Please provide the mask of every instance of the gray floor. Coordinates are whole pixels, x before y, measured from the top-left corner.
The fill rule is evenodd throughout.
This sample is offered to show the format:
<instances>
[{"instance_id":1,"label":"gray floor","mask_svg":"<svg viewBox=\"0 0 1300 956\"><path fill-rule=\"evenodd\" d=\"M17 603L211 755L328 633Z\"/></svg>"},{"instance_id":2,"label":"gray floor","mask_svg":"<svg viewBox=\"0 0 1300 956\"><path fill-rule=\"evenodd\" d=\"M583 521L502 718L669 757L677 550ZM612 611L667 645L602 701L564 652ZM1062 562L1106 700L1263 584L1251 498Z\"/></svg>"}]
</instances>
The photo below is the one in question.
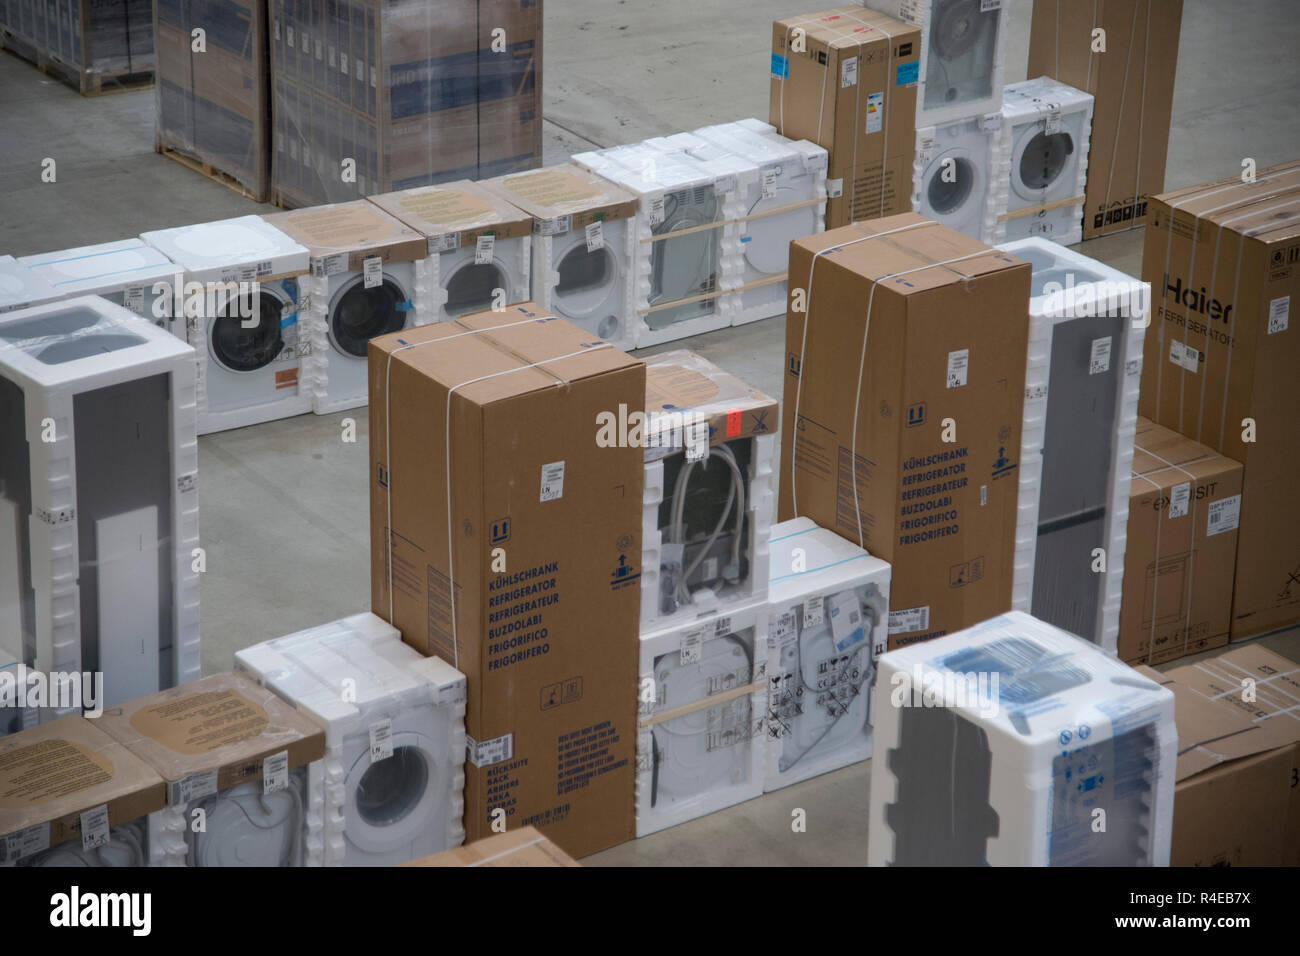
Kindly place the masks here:
<instances>
[{"instance_id":1,"label":"gray floor","mask_svg":"<svg viewBox=\"0 0 1300 956\"><path fill-rule=\"evenodd\" d=\"M200 443L202 539L209 556L202 594L205 674L230 667L235 649L368 607L367 414L361 409L345 415L308 416L207 437ZM545 160L554 163L579 150L617 144L750 115L766 118L771 21L776 17L830 7L784 0L547 0L545 31ZM134 235L146 230L268 210L154 153L152 91L84 99L10 55L0 56L0 252L22 255ZM1300 129L1293 106L1300 98L1300 21L1290 0L1186 0L1167 174L1170 189L1238 173L1246 156L1263 166L1300 156ZM591 864L860 864L865 858L867 762L591 857ZM774 319L653 349L689 347L780 398L784 320ZM1082 251L1127 271L1140 271L1141 231L1088 242ZM1006 79L1024 79L1030 4L1014 0ZM1300 660L1300 632L1264 637L1263 642ZM807 811L807 833L791 833L791 811ZM357 443L341 441L344 417L358 421ZM42 160L56 160L57 182L41 182Z\"/></svg>"}]
</instances>

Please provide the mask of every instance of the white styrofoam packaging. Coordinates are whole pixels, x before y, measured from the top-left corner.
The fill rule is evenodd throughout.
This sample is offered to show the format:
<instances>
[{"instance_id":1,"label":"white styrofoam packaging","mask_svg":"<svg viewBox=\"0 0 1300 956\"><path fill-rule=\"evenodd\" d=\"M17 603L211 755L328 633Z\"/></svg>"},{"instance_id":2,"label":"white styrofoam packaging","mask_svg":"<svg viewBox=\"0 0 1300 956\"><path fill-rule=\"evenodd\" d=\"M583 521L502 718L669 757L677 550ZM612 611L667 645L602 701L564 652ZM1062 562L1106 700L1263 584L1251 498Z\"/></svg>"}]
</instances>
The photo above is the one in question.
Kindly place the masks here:
<instances>
[{"instance_id":1,"label":"white styrofoam packaging","mask_svg":"<svg viewBox=\"0 0 1300 956\"><path fill-rule=\"evenodd\" d=\"M763 791L767 670L767 607L761 603L753 603L641 635L635 799L637 838L760 796Z\"/></svg>"},{"instance_id":2,"label":"white styrofoam packaging","mask_svg":"<svg viewBox=\"0 0 1300 956\"><path fill-rule=\"evenodd\" d=\"M951 635L886 653L878 659L874 754L869 814L868 863L872 865L1169 866L1177 744L1173 693L1085 641L1025 614L1013 611Z\"/></svg>"},{"instance_id":3,"label":"white styrofoam packaging","mask_svg":"<svg viewBox=\"0 0 1300 956\"><path fill-rule=\"evenodd\" d=\"M913 180L913 210L941 224L986 243L992 243L996 234L998 209L1005 206L1003 164L1000 158L1002 117L1000 111L918 128Z\"/></svg>"},{"instance_id":4,"label":"white styrofoam packaging","mask_svg":"<svg viewBox=\"0 0 1300 956\"><path fill-rule=\"evenodd\" d=\"M1003 244L1000 249L1031 264L1030 325L1012 606L1094 642L1111 654L1117 653L1131 474L1145 330L1150 318L1150 285L1047 239L1036 237Z\"/></svg>"},{"instance_id":5,"label":"white styrofoam packaging","mask_svg":"<svg viewBox=\"0 0 1300 956\"><path fill-rule=\"evenodd\" d=\"M921 46L916 124L918 128L959 118L992 112L1000 109L1010 0L864 0L864 5L921 29Z\"/></svg>"},{"instance_id":6,"label":"white styrofoam packaging","mask_svg":"<svg viewBox=\"0 0 1300 956\"><path fill-rule=\"evenodd\" d=\"M640 205L635 219L634 286L633 302L636 346L641 348L731 326L736 299L726 294L735 283L739 264L739 243L729 219L739 208L737 170L732 167L695 159L681 151L659 144L641 143L573 155L570 161L619 185L637 196Z\"/></svg>"},{"instance_id":7,"label":"white styrofoam packaging","mask_svg":"<svg viewBox=\"0 0 1300 956\"><path fill-rule=\"evenodd\" d=\"M168 332L97 296L83 296L5 314L0 320L0 639L9 655L45 673L102 672L105 707L193 679L199 675L199 585L192 552L198 547L198 515L195 363L193 350ZM47 709L57 716L77 711L76 703L62 699Z\"/></svg>"},{"instance_id":8,"label":"white styrofoam packaging","mask_svg":"<svg viewBox=\"0 0 1300 956\"><path fill-rule=\"evenodd\" d=\"M112 242L45 253L20 258L18 262L45 279L60 297L99 295L171 331L173 303L177 286L182 284L180 269L165 255L136 237Z\"/></svg>"},{"instance_id":9,"label":"white styrofoam packaging","mask_svg":"<svg viewBox=\"0 0 1300 956\"><path fill-rule=\"evenodd\" d=\"M825 229L827 150L807 140L791 140L774 133L756 133L751 125L734 122L699 128L692 135L740 157L756 169L757 175L746 177L741 193L742 205L736 231L741 250L742 268L737 294L740 300L734 315L734 324L742 324L786 313L789 242Z\"/></svg>"},{"instance_id":10,"label":"white styrofoam packaging","mask_svg":"<svg viewBox=\"0 0 1300 956\"><path fill-rule=\"evenodd\" d=\"M398 631L367 612L238 651L235 657L236 670L253 677L325 729L327 747L320 774L325 796L321 860L324 865L368 866L393 865L459 846L463 841L466 679L456 668L436 657L424 657L403 642Z\"/></svg>"},{"instance_id":11,"label":"white styrofoam packaging","mask_svg":"<svg viewBox=\"0 0 1300 956\"><path fill-rule=\"evenodd\" d=\"M694 353L679 350L656 355L647 360L647 416L645 428L642 547L642 631L662 628L766 597L770 538L774 510L773 469L776 447L776 402Z\"/></svg>"},{"instance_id":12,"label":"white styrofoam packaging","mask_svg":"<svg viewBox=\"0 0 1300 956\"><path fill-rule=\"evenodd\" d=\"M0 255L0 314L10 311L57 300L60 296L40 274L33 272L13 257L9 255Z\"/></svg>"},{"instance_id":13,"label":"white styrofoam packaging","mask_svg":"<svg viewBox=\"0 0 1300 956\"><path fill-rule=\"evenodd\" d=\"M1093 96L1046 76L1009 85L1003 91L1001 142L999 158L1003 172L998 175L1005 185L997 191L996 243L1037 235L1065 245L1082 242L1082 220L1093 105Z\"/></svg>"},{"instance_id":14,"label":"white styrofoam packaging","mask_svg":"<svg viewBox=\"0 0 1300 956\"><path fill-rule=\"evenodd\" d=\"M890 565L829 530L820 527L807 518L797 518L773 525L770 549L768 660L767 753L764 791L771 791L871 757L871 713L875 659L887 646Z\"/></svg>"},{"instance_id":15,"label":"white styrofoam packaging","mask_svg":"<svg viewBox=\"0 0 1300 956\"><path fill-rule=\"evenodd\" d=\"M303 280L309 269L309 251L259 216L250 216L142 233L141 238L183 268L185 285L179 305L173 303L174 329L194 347L198 370L200 435L302 414L312 410L311 365L306 360L311 345L299 322Z\"/></svg>"}]
</instances>

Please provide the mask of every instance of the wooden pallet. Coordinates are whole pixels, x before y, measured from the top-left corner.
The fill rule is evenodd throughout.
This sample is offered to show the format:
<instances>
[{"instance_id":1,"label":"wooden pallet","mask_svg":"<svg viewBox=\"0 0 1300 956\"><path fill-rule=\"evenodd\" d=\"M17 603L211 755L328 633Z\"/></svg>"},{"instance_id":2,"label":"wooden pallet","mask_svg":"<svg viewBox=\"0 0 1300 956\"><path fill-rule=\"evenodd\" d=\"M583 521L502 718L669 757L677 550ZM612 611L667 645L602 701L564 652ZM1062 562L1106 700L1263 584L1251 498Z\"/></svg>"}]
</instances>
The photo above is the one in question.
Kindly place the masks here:
<instances>
[{"instance_id":1,"label":"wooden pallet","mask_svg":"<svg viewBox=\"0 0 1300 956\"><path fill-rule=\"evenodd\" d=\"M90 73L50 55L46 50L37 47L7 30L0 30L0 49L6 50L34 65L42 73L50 76L71 87L87 97L122 92L130 92L151 88L154 82L153 71L121 75Z\"/></svg>"},{"instance_id":2,"label":"wooden pallet","mask_svg":"<svg viewBox=\"0 0 1300 956\"><path fill-rule=\"evenodd\" d=\"M266 195L260 195L249 189L235 177L211 165L172 148L156 143L155 151L243 196L258 202L266 201Z\"/></svg>"}]
</instances>

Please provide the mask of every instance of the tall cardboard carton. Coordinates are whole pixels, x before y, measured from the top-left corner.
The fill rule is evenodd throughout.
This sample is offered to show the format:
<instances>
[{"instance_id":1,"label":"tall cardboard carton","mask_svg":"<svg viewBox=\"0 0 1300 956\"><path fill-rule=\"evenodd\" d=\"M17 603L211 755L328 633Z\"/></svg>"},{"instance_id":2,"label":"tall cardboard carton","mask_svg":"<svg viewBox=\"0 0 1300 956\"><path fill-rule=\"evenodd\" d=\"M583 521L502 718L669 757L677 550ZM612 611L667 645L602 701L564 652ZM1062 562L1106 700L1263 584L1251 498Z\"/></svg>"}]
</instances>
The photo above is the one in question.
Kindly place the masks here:
<instances>
[{"instance_id":1,"label":"tall cardboard carton","mask_svg":"<svg viewBox=\"0 0 1300 956\"><path fill-rule=\"evenodd\" d=\"M1300 440L1300 323L1290 328L1291 303L1300 303L1300 160L1258 171L1253 184L1231 179L1154 196L1144 247L1143 278L1151 283L1153 327L1146 334L1139 413L1241 463L1244 469L1231 632L1234 641L1300 622L1300 499L1294 490Z\"/></svg>"},{"instance_id":2,"label":"tall cardboard carton","mask_svg":"<svg viewBox=\"0 0 1300 956\"><path fill-rule=\"evenodd\" d=\"M828 150L826 229L911 210L912 177L921 29L862 6L846 6L827 11L781 19L773 23L769 120L786 138L811 140Z\"/></svg>"},{"instance_id":3,"label":"tall cardboard carton","mask_svg":"<svg viewBox=\"0 0 1300 956\"><path fill-rule=\"evenodd\" d=\"M372 610L399 629L406 643L450 662L467 675L466 841L490 836L494 820L503 819L508 829L534 825L570 855L583 856L633 837L643 449L598 446L597 415L641 408L645 397L645 365L529 302L499 312L483 312L370 340Z\"/></svg>"},{"instance_id":4,"label":"tall cardboard carton","mask_svg":"<svg viewBox=\"0 0 1300 956\"><path fill-rule=\"evenodd\" d=\"M1129 501L1118 653L1122 661L1154 664L1228 644L1242 481L1241 465L1208 447L1139 417L1135 446Z\"/></svg>"},{"instance_id":5,"label":"tall cardboard carton","mask_svg":"<svg viewBox=\"0 0 1300 956\"><path fill-rule=\"evenodd\" d=\"M1028 335L1029 264L912 213L829 231L792 242L782 433L779 521L803 515L859 544L892 566L889 649L957 631L1010 609Z\"/></svg>"},{"instance_id":6,"label":"tall cardboard carton","mask_svg":"<svg viewBox=\"0 0 1300 956\"><path fill-rule=\"evenodd\" d=\"M1084 206L1083 239L1130 229L1147 222L1150 196L1163 190L1183 4L1180 0L1101 0L1095 3L1034 0L1027 74L1031 78L1046 75L1095 96Z\"/></svg>"}]
</instances>

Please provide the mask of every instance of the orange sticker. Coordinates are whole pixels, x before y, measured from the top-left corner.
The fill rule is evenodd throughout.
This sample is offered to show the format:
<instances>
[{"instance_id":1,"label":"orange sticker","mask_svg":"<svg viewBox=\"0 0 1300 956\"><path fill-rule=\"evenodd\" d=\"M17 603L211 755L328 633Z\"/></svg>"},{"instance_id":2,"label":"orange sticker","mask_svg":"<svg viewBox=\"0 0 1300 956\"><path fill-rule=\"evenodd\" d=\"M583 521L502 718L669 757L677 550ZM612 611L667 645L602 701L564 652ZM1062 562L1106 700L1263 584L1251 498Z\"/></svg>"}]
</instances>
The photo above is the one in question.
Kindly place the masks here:
<instances>
[{"instance_id":1,"label":"orange sticker","mask_svg":"<svg viewBox=\"0 0 1300 956\"><path fill-rule=\"evenodd\" d=\"M298 382L299 372L299 368L292 368L275 372L276 389L292 388L297 386Z\"/></svg>"},{"instance_id":2,"label":"orange sticker","mask_svg":"<svg viewBox=\"0 0 1300 956\"><path fill-rule=\"evenodd\" d=\"M726 437L730 438L739 435L741 429L742 419L742 412L738 409L731 409L727 413Z\"/></svg>"}]
</instances>

